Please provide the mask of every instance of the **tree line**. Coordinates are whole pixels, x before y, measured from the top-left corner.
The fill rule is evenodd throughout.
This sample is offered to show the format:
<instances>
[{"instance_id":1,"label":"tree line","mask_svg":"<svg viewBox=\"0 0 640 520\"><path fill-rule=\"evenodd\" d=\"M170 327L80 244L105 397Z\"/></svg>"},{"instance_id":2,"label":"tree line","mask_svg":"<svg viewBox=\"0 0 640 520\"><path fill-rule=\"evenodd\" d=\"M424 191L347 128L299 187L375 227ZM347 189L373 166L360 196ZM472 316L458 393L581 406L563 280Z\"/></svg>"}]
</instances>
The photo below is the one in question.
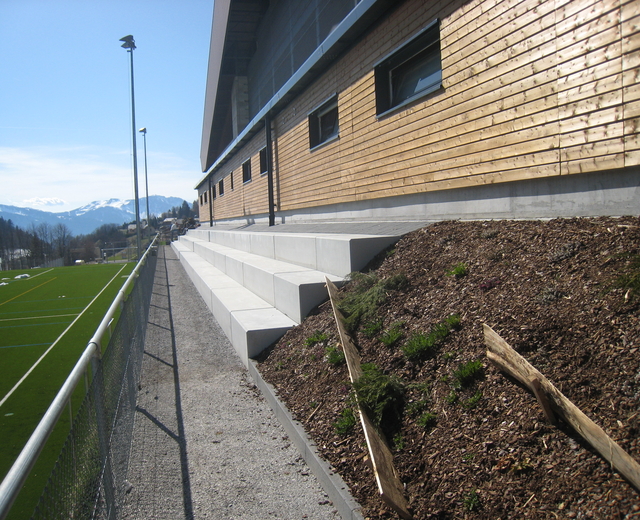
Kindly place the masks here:
<instances>
[{"instance_id":1,"label":"tree line","mask_svg":"<svg viewBox=\"0 0 640 520\"><path fill-rule=\"evenodd\" d=\"M74 236L66 225L62 223L51 225L47 223L33 224L26 230L14 225L11 219L0 218L0 270L22 269L58 265L71 265L77 260L92 261L100 257L100 250L111 245L111 247L125 246L132 239L128 234L128 222L122 225L106 224L100 226L90 234ZM197 216L197 200L190 206L185 200L182 205L172 208L158 217L154 215L149 219L150 229L157 229L158 224L166 218L188 218Z\"/></svg>"}]
</instances>

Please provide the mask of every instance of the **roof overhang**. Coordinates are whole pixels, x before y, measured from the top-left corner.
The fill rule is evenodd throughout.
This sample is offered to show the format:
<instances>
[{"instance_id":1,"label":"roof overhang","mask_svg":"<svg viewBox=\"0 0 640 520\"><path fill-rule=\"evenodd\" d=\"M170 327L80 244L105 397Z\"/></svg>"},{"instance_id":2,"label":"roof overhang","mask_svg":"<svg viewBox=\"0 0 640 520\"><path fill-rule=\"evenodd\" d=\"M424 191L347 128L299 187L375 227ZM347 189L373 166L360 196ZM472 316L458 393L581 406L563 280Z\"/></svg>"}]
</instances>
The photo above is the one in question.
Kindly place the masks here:
<instances>
[{"instance_id":1,"label":"roof overhang","mask_svg":"<svg viewBox=\"0 0 640 520\"><path fill-rule=\"evenodd\" d=\"M368 30L385 12L398 5L397 0L361 0L352 10L248 124L240 134L216 158L210 149L212 135L215 131L215 113L216 99L221 92L221 72L229 14L233 0L215 0L214 16L205 102L205 110L201 154L202 171L207 173L196 185L196 190L237 150L245 144L259 131L264 127L265 118L276 114L315 80Z\"/></svg>"}]
</instances>

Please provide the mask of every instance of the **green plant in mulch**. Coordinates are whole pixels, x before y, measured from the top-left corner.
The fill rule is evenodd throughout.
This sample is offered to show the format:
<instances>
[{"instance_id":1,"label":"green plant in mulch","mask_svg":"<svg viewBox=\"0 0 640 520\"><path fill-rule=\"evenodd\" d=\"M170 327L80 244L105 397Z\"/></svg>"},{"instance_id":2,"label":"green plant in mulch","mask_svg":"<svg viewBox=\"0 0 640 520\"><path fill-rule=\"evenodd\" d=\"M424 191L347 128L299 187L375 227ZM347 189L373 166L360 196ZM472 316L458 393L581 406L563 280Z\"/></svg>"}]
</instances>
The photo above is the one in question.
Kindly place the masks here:
<instances>
[{"instance_id":1,"label":"green plant in mulch","mask_svg":"<svg viewBox=\"0 0 640 520\"><path fill-rule=\"evenodd\" d=\"M432 428L436 424L437 420L437 414L430 412L426 412L421 415L417 421L418 425L426 429Z\"/></svg>"},{"instance_id":2,"label":"green plant in mulch","mask_svg":"<svg viewBox=\"0 0 640 520\"><path fill-rule=\"evenodd\" d=\"M356 417L352 408L345 408L341 413L337 421L333 425L335 429L338 434L344 437L351 433L356 423Z\"/></svg>"},{"instance_id":3,"label":"green plant in mulch","mask_svg":"<svg viewBox=\"0 0 640 520\"><path fill-rule=\"evenodd\" d=\"M442 322L435 324L429 333L430 334L418 333L413 334L402 347L402 351L409 360L413 361L430 357L435 353L435 349L445 340L452 330L457 330L460 326L460 319L459 315L451 315Z\"/></svg>"},{"instance_id":4,"label":"green plant in mulch","mask_svg":"<svg viewBox=\"0 0 640 520\"><path fill-rule=\"evenodd\" d=\"M349 291L338 304L338 308L345 318L345 328L352 333L357 329L361 322L369 322L376 319L375 314L378 308L386 300L388 291L400 289L406 286L408 282L406 275L399 273L380 280L375 273L364 273L354 272L349 275Z\"/></svg>"},{"instance_id":5,"label":"green plant in mulch","mask_svg":"<svg viewBox=\"0 0 640 520\"><path fill-rule=\"evenodd\" d=\"M396 343L402 338L404 334L402 330L402 326L405 325L403 321L393 323L390 328L383 333L379 338L382 343L388 347L392 346Z\"/></svg>"},{"instance_id":6,"label":"green plant in mulch","mask_svg":"<svg viewBox=\"0 0 640 520\"><path fill-rule=\"evenodd\" d=\"M462 404L464 408L471 409L475 407L481 399L483 395L482 391L479 390L475 392L475 393L472 397L464 401Z\"/></svg>"},{"instance_id":7,"label":"green plant in mulch","mask_svg":"<svg viewBox=\"0 0 640 520\"><path fill-rule=\"evenodd\" d=\"M399 433L397 433L394 437L392 442L393 448L399 451L403 450L405 446L405 442L403 436Z\"/></svg>"},{"instance_id":8,"label":"green plant in mulch","mask_svg":"<svg viewBox=\"0 0 640 520\"><path fill-rule=\"evenodd\" d=\"M468 273L468 266L463 262L461 262L456 264L449 270L445 272L445 276L453 276L459 278L466 276Z\"/></svg>"},{"instance_id":9,"label":"green plant in mulch","mask_svg":"<svg viewBox=\"0 0 640 520\"><path fill-rule=\"evenodd\" d=\"M305 339L305 345L308 347L314 346L315 344L323 342L327 340L328 338L327 334L321 331L317 330L311 335L311 336Z\"/></svg>"},{"instance_id":10,"label":"green plant in mulch","mask_svg":"<svg viewBox=\"0 0 640 520\"><path fill-rule=\"evenodd\" d=\"M361 330L362 334L369 338L373 338L377 336L381 332L383 328L383 321L379 319L374 319L376 320L369 321L361 325Z\"/></svg>"},{"instance_id":11,"label":"green plant in mulch","mask_svg":"<svg viewBox=\"0 0 640 520\"><path fill-rule=\"evenodd\" d=\"M361 366L363 373L353 384L361 408L367 415L373 424L388 434L398 427L401 419L404 402L404 386L399 378L385 374L374 364L364 362ZM387 435L387 438L393 438L393 435Z\"/></svg>"},{"instance_id":12,"label":"green plant in mulch","mask_svg":"<svg viewBox=\"0 0 640 520\"><path fill-rule=\"evenodd\" d=\"M464 496L463 500L463 504L464 508L468 511L473 511L478 509L480 505L480 500L475 488L468 493Z\"/></svg>"},{"instance_id":13,"label":"green plant in mulch","mask_svg":"<svg viewBox=\"0 0 640 520\"><path fill-rule=\"evenodd\" d=\"M613 283L613 287L626 290L625 299L631 301L640 293L640 255L638 254L633 255L628 253L619 256L621 256L629 259L630 261L626 271L616 278Z\"/></svg>"},{"instance_id":14,"label":"green plant in mulch","mask_svg":"<svg viewBox=\"0 0 640 520\"><path fill-rule=\"evenodd\" d=\"M408 385L407 390L412 393L415 397L407 402L405 408L408 415L413 416L417 416L423 413L427 410L429 403L429 396L430 388L428 382L423 382L421 383L415 383ZM417 393L417 396L414 395Z\"/></svg>"},{"instance_id":15,"label":"green plant in mulch","mask_svg":"<svg viewBox=\"0 0 640 520\"><path fill-rule=\"evenodd\" d=\"M453 375L454 380L453 385L455 389L467 388L476 380L482 376L483 370L483 366L482 361L478 360L471 361L459 365L458 369L454 370Z\"/></svg>"},{"instance_id":16,"label":"green plant in mulch","mask_svg":"<svg viewBox=\"0 0 640 520\"><path fill-rule=\"evenodd\" d=\"M335 346L328 346L325 350L325 360L330 364L336 366L340 365L345 363L345 355L343 351Z\"/></svg>"}]
</instances>

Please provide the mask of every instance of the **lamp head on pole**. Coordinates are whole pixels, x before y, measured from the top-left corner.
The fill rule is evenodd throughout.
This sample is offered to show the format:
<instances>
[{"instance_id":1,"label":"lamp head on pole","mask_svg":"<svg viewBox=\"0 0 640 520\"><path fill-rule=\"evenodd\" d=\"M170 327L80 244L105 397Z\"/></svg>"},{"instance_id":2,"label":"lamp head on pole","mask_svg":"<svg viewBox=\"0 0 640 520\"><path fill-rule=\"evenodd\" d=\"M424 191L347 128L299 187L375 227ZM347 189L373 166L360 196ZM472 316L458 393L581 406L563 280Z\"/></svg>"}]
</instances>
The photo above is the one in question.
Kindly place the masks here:
<instances>
[{"instance_id":1,"label":"lamp head on pole","mask_svg":"<svg viewBox=\"0 0 640 520\"><path fill-rule=\"evenodd\" d=\"M127 49L132 50L136 49L134 38L132 35L128 35L120 39L121 42L125 42L120 46Z\"/></svg>"},{"instance_id":2,"label":"lamp head on pole","mask_svg":"<svg viewBox=\"0 0 640 520\"><path fill-rule=\"evenodd\" d=\"M144 128L140 128L139 131L141 133L144 135L146 135L147 130L146 127L142 127Z\"/></svg>"}]
</instances>

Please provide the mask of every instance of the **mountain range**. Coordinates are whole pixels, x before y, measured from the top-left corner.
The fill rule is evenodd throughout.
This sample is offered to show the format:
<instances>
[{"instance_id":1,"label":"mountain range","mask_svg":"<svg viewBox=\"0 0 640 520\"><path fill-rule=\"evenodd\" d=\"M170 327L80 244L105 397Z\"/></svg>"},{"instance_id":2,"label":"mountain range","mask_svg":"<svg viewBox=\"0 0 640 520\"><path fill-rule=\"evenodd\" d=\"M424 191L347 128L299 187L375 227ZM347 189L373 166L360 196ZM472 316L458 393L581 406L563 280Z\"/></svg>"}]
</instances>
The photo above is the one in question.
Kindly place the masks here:
<instances>
[{"instance_id":1,"label":"mountain range","mask_svg":"<svg viewBox=\"0 0 640 520\"><path fill-rule=\"evenodd\" d=\"M38 225L44 223L54 226L59 223L65 224L73 235L87 234L104 224L114 224L121 225L135 220L135 204L134 200L109 199L104 201L96 201L68 212L50 212L34 209L0 204L0 216L6 220L11 220L14 225L28 231L32 225ZM159 215L175 207L183 205L184 199L176 197L166 197L152 194L149 198L149 211L151 215ZM139 203L140 219L146 218L146 198L142 197Z\"/></svg>"}]
</instances>

